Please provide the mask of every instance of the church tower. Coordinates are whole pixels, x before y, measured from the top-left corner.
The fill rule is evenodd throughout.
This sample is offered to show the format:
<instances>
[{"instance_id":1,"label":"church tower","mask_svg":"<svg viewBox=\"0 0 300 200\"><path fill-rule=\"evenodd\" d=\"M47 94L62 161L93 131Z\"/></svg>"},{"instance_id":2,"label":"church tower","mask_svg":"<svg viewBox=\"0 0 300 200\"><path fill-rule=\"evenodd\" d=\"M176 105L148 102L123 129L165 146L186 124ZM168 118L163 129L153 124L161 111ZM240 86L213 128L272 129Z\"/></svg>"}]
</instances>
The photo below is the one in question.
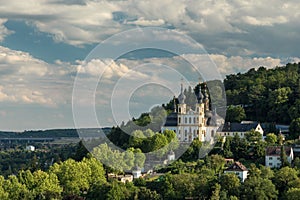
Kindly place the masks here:
<instances>
[{"instance_id":1,"label":"church tower","mask_svg":"<svg viewBox=\"0 0 300 200\"><path fill-rule=\"evenodd\" d=\"M209 96L207 90L207 84L205 84L204 94L204 98L203 102L204 104L204 108L205 112L209 111L210 110L209 107Z\"/></svg>"},{"instance_id":2,"label":"church tower","mask_svg":"<svg viewBox=\"0 0 300 200\"><path fill-rule=\"evenodd\" d=\"M186 114L186 106L185 102L186 96L184 94L183 89L183 85L181 82L181 92L179 96L178 97L179 104L178 105L178 114Z\"/></svg>"}]
</instances>

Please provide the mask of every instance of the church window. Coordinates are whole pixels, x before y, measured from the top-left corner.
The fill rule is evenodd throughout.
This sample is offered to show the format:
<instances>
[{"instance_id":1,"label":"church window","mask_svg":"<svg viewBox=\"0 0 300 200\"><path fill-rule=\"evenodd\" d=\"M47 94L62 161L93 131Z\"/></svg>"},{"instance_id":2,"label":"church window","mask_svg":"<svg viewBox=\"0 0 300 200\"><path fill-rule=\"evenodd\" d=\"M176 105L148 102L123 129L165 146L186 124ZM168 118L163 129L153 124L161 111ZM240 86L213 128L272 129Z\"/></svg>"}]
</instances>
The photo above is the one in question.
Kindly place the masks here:
<instances>
[{"instance_id":1,"label":"church window","mask_svg":"<svg viewBox=\"0 0 300 200\"><path fill-rule=\"evenodd\" d=\"M181 113L181 109L180 106L178 110L179 112L180 113Z\"/></svg>"},{"instance_id":2,"label":"church window","mask_svg":"<svg viewBox=\"0 0 300 200\"><path fill-rule=\"evenodd\" d=\"M178 121L179 125L181 122L181 118L179 116Z\"/></svg>"},{"instance_id":3,"label":"church window","mask_svg":"<svg viewBox=\"0 0 300 200\"><path fill-rule=\"evenodd\" d=\"M196 118L194 116L193 121L194 125L196 122Z\"/></svg>"},{"instance_id":4,"label":"church window","mask_svg":"<svg viewBox=\"0 0 300 200\"><path fill-rule=\"evenodd\" d=\"M187 124L187 118L185 116L185 124Z\"/></svg>"},{"instance_id":5,"label":"church window","mask_svg":"<svg viewBox=\"0 0 300 200\"><path fill-rule=\"evenodd\" d=\"M189 117L189 122L191 125L191 117Z\"/></svg>"}]
</instances>

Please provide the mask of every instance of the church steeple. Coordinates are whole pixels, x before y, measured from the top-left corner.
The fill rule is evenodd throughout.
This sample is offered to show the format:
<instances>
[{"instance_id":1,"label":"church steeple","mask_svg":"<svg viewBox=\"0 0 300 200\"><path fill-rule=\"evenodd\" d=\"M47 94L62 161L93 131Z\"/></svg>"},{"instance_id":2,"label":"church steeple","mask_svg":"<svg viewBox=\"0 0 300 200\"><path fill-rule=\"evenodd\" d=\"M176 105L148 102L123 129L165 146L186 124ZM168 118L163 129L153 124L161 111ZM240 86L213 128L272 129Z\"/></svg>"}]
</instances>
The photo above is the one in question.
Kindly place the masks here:
<instances>
[{"instance_id":1,"label":"church steeple","mask_svg":"<svg viewBox=\"0 0 300 200\"><path fill-rule=\"evenodd\" d=\"M179 104L178 105L178 113L181 114L185 114L186 112L186 106L185 102L186 96L184 95L183 84L182 82L181 84L181 92L179 96L178 97Z\"/></svg>"},{"instance_id":2,"label":"church steeple","mask_svg":"<svg viewBox=\"0 0 300 200\"><path fill-rule=\"evenodd\" d=\"M181 83L181 92L179 96L178 97L179 104L185 104L186 95L185 97L183 89L183 83Z\"/></svg>"},{"instance_id":3,"label":"church steeple","mask_svg":"<svg viewBox=\"0 0 300 200\"><path fill-rule=\"evenodd\" d=\"M175 95L173 98L173 112L176 113L177 111L176 102Z\"/></svg>"},{"instance_id":4,"label":"church steeple","mask_svg":"<svg viewBox=\"0 0 300 200\"><path fill-rule=\"evenodd\" d=\"M196 93L197 99L199 104L202 103L203 99L203 95L201 89L201 84L199 81L199 89L197 95Z\"/></svg>"},{"instance_id":5,"label":"church steeple","mask_svg":"<svg viewBox=\"0 0 300 200\"><path fill-rule=\"evenodd\" d=\"M209 110L209 96L207 90L207 84L205 83L204 95L204 99L203 102L205 105L205 109L206 111Z\"/></svg>"}]
</instances>

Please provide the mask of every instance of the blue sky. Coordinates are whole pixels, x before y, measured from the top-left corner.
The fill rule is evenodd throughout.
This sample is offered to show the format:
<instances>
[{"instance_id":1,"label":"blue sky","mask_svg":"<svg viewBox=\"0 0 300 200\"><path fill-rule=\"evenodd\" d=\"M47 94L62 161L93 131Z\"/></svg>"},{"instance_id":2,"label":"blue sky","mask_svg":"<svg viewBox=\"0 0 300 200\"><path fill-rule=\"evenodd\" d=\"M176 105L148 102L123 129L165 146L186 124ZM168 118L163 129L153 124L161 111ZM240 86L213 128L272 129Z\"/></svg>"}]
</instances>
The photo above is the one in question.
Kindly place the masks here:
<instances>
[{"instance_id":1,"label":"blue sky","mask_svg":"<svg viewBox=\"0 0 300 200\"><path fill-rule=\"evenodd\" d=\"M128 52L117 60L113 61L108 55L115 53L106 45L107 53L100 55L101 59L85 60L91 51L100 43L105 41L109 38L134 28L158 27L178 32L192 38L195 43L199 43L216 66L219 74L224 77L228 74L246 71L251 68L262 66L271 68L291 62L299 62L300 42L300 4L297 0L285 1L275 0L271 2L265 0L259 1L225 0L220 1L210 0L199 1L195 0L187 0L179 1L171 0L159 1L155 0L149 1L130 0L116 1L74 0L5 1L0 0L0 120L0 130L20 130L74 127L72 107L72 94L74 82L77 72L82 72L86 81L94 81L105 68L102 84L95 90L95 108L97 116L102 119L100 124L85 120L81 126L106 126L115 125L120 121L107 114L111 104L111 96L109 92L116 88L117 81L134 69L135 74L128 76L128 80L148 79L150 72L137 71L134 67L147 63L169 65L181 73L186 72L188 81L186 85L197 82L188 70L192 71L192 67L187 67L181 58L191 60L196 63L203 63L203 56L194 52L192 44L180 44L178 38L171 38L168 34L158 35L154 32L147 36L152 39L159 36L155 41L162 44L165 40L178 42L178 48L182 48L181 55L148 49L139 51ZM125 103L129 108L130 118L148 110L154 105L165 102L169 96L178 95L179 87L174 91L167 88L147 85L144 89L140 87L131 93L132 97L130 101ZM130 40L133 45L140 36L136 35L110 45L120 47ZM174 75L174 81L178 80L176 87L180 82L180 76ZM151 81L163 84L155 76ZM166 69L160 66L156 71ZM126 120L126 115L122 116L122 120Z\"/></svg>"}]
</instances>

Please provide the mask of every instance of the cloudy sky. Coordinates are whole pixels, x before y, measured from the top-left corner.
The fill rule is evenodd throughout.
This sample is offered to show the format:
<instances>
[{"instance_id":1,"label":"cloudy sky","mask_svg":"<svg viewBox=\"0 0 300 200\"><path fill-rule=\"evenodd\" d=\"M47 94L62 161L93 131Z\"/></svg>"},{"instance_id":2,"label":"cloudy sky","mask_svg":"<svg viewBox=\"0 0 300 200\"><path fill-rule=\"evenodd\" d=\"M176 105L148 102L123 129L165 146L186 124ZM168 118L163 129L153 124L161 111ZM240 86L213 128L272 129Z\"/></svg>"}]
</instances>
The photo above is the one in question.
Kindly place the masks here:
<instances>
[{"instance_id":1,"label":"cloudy sky","mask_svg":"<svg viewBox=\"0 0 300 200\"><path fill-rule=\"evenodd\" d=\"M169 81L178 81L178 86L183 73L190 74L183 78L191 78L187 84L195 81L196 77L186 71L193 71L192 67L186 67L185 59L197 62L203 61L203 52L187 50L195 48L197 42L216 66L219 74L223 78L228 74L246 71L251 68L262 66L270 68L286 64L288 62L299 62L300 42L300 3L296 0L285 1L277 0L270 1L214 0L184 0L180 1L170 0L159 1L121 0L104 1L92 0L48 0L8 1L0 0L0 130L21 130L55 128L74 127L72 106L74 85L77 73L80 74L81 87L76 89L76 103L81 106L78 113L84 119L79 126L109 126L148 110L156 104L168 101L179 89L175 91L162 81L164 73L174 73ZM140 44L139 34L128 37L121 33L140 28L142 36L151 38L148 43L161 44L165 41L174 42L174 47L185 49L185 51L167 52L150 50L137 52L123 52L117 60L114 56L116 49L111 46L118 47L130 44ZM121 103L120 98L124 98L124 106L129 107L129 116L121 115L120 119L115 119L113 115L107 114L107 110L119 111ZM106 52L100 50L97 57L86 59L97 45L102 43L117 35L110 47L102 45ZM101 122L95 123L82 112L94 102L97 115ZM138 84L145 79L148 84L143 87L136 87L133 91L125 87L126 79ZM149 27L158 27L171 31L164 34L156 30L147 35L143 29ZM94 86L89 87L89 83L99 80L101 74L101 85L91 90ZM95 97L92 101L85 101L84 95ZM186 40L182 37L177 37L177 32L191 39ZM123 96L126 92L132 94L127 97ZM114 102L116 107L110 109ZM120 91L118 94L110 91ZM135 66L144 66L138 69Z\"/></svg>"}]
</instances>

